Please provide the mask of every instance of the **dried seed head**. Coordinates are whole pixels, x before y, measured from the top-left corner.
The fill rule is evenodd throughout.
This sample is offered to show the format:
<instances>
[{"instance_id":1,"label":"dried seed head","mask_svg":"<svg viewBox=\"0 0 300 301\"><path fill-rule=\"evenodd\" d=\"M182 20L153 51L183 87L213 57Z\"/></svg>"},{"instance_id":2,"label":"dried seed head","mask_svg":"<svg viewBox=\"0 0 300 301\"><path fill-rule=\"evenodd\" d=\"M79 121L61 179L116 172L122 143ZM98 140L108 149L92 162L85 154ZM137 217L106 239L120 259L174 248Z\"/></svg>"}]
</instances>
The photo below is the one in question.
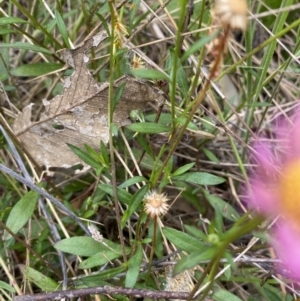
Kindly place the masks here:
<instances>
[{"instance_id":1,"label":"dried seed head","mask_svg":"<svg viewBox=\"0 0 300 301\"><path fill-rule=\"evenodd\" d=\"M135 53L132 60L132 62L131 69L136 70L136 69L140 69L145 67L144 64L144 63L140 57L138 57Z\"/></svg>"},{"instance_id":2,"label":"dried seed head","mask_svg":"<svg viewBox=\"0 0 300 301\"><path fill-rule=\"evenodd\" d=\"M97 241L102 243L103 241L103 237L96 227L93 225L89 225L88 228L91 234L93 239Z\"/></svg>"},{"instance_id":3,"label":"dried seed head","mask_svg":"<svg viewBox=\"0 0 300 301\"><path fill-rule=\"evenodd\" d=\"M215 6L213 11L213 15L215 15L218 19L219 17L219 23L225 27L229 25L231 29L239 29L244 31L246 29L247 25L247 20L248 8L246 0L216 0L215 2Z\"/></svg>"},{"instance_id":4,"label":"dried seed head","mask_svg":"<svg viewBox=\"0 0 300 301\"><path fill-rule=\"evenodd\" d=\"M123 46L123 40L126 35L128 35L128 32L125 26L120 20L117 16L115 23L115 42L121 49Z\"/></svg>"},{"instance_id":5,"label":"dried seed head","mask_svg":"<svg viewBox=\"0 0 300 301\"><path fill-rule=\"evenodd\" d=\"M154 191L149 191L145 196L144 198L145 202L145 210L146 214L150 216L152 218L157 217L157 216L166 214L169 209L169 205L167 203L169 199L167 198L166 194L162 194L157 192L158 191L152 190Z\"/></svg>"}]
</instances>

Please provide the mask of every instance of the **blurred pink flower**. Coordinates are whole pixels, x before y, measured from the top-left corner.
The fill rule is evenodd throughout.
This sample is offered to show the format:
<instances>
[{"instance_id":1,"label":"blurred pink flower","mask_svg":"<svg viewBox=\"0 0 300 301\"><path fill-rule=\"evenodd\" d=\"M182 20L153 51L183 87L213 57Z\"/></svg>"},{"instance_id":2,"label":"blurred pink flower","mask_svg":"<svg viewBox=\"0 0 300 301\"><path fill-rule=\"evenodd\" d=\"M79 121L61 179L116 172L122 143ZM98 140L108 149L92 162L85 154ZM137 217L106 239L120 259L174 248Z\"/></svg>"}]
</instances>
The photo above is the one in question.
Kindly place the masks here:
<instances>
[{"instance_id":1,"label":"blurred pink flower","mask_svg":"<svg viewBox=\"0 0 300 301\"><path fill-rule=\"evenodd\" d=\"M279 120L274 129L275 136L269 141L261 139L255 142L254 148L255 152L255 159L257 166L252 173L250 177L250 186L248 190L248 202L250 207L262 215L269 217L280 216L274 232L273 241L273 246L278 256L283 262L282 266L290 271L292 278L300 281L300 183L300 110L297 110L289 120Z\"/></svg>"}]
</instances>

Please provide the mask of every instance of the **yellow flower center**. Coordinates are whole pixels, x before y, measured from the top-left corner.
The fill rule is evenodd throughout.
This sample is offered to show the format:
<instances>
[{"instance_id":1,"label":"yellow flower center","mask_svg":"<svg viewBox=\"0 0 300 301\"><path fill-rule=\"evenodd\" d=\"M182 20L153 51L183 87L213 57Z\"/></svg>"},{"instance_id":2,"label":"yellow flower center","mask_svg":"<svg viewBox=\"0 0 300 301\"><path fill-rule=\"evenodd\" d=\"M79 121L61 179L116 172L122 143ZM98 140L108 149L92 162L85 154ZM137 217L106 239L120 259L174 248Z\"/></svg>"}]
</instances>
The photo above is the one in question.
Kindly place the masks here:
<instances>
[{"instance_id":1,"label":"yellow flower center","mask_svg":"<svg viewBox=\"0 0 300 301\"><path fill-rule=\"evenodd\" d=\"M151 203L151 206L155 207L153 208L158 208L162 205L162 201L161 199L156 197L157 198L153 198L150 203Z\"/></svg>"},{"instance_id":2,"label":"yellow flower center","mask_svg":"<svg viewBox=\"0 0 300 301\"><path fill-rule=\"evenodd\" d=\"M296 222L300 221L299 220L300 214L300 160L294 161L285 166L282 172L282 176L279 182L279 189L280 205L282 214L290 218Z\"/></svg>"}]
</instances>

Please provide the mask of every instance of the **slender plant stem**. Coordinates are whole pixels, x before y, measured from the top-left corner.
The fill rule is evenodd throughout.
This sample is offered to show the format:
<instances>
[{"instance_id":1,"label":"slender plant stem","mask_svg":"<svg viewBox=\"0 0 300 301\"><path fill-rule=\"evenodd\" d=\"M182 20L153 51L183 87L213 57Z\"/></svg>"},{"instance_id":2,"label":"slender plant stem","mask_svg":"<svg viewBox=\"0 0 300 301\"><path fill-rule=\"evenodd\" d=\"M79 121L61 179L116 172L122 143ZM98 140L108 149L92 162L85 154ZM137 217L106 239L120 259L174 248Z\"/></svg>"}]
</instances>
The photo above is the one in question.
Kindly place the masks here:
<instances>
[{"instance_id":1,"label":"slender plant stem","mask_svg":"<svg viewBox=\"0 0 300 301\"><path fill-rule=\"evenodd\" d=\"M113 122L113 112L114 82L115 60L114 56L115 52L115 36L114 32L115 28L115 12L114 1L108 1L109 6L111 15L111 24L110 47L110 74L109 81L108 104L108 113L109 135L110 156L111 164L111 170L112 182L114 194L114 201L118 230L120 241L122 247L123 259L125 264L127 262L127 258L125 246L125 242L121 225L121 217L117 192L117 184L115 163L115 159L113 149L114 149L113 144L112 124Z\"/></svg>"},{"instance_id":2,"label":"slender plant stem","mask_svg":"<svg viewBox=\"0 0 300 301\"><path fill-rule=\"evenodd\" d=\"M149 261L148 272L147 280L149 280L151 275L151 270L153 259L154 253L156 242L156 236L157 222L157 218L155 215L153 222L153 232L152 245L150 255Z\"/></svg>"}]
</instances>

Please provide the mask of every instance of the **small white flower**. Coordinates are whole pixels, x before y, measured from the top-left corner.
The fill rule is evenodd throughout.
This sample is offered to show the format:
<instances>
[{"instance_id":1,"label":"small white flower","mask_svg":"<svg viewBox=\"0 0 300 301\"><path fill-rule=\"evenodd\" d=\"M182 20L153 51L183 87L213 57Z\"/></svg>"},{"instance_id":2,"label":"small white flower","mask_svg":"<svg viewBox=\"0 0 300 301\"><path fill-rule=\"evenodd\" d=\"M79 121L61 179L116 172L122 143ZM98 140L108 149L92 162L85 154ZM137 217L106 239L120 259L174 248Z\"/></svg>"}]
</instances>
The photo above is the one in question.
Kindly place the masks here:
<instances>
[{"instance_id":1,"label":"small white flower","mask_svg":"<svg viewBox=\"0 0 300 301\"><path fill-rule=\"evenodd\" d=\"M169 200L166 195L167 194L158 193L157 191L153 190L154 191L150 191L145 195L144 199L145 201L145 210L146 214L150 216L152 218L157 217L157 216L166 214L170 207L167 203Z\"/></svg>"}]
</instances>

